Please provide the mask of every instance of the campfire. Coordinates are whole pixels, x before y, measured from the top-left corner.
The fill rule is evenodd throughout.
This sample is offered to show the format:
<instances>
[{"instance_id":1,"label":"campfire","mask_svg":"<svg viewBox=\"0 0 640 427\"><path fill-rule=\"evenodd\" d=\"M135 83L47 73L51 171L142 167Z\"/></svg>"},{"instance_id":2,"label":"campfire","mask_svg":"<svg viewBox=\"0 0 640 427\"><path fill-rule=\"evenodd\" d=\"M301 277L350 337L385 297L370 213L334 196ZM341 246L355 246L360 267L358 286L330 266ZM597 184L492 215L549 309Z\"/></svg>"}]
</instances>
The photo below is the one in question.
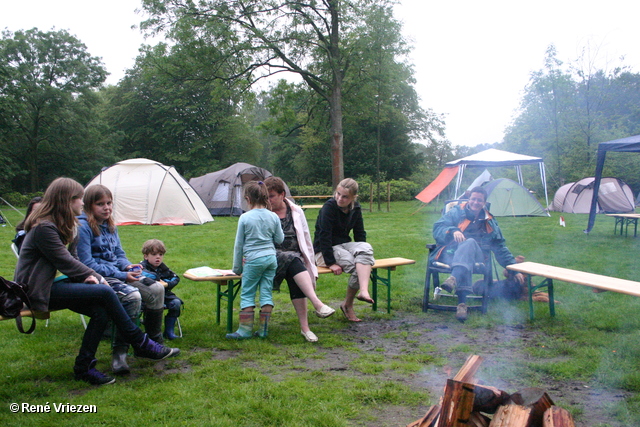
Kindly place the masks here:
<instances>
[{"instance_id":1,"label":"campfire","mask_svg":"<svg viewBox=\"0 0 640 427\"><path fill-rule=\"evenodd\" d=\"M438 404L432 406L422 418L407 425L407 427L459 427L463 426L480 427L576 427L569 412L564 409L554 405L553 401L543 389L537 388L526 388L515 393L511 394L494 387L476 384L474 377L482 361L481 356L471 355L453 379L447 380L443 394Z\"/></svg>"}]
</instances>

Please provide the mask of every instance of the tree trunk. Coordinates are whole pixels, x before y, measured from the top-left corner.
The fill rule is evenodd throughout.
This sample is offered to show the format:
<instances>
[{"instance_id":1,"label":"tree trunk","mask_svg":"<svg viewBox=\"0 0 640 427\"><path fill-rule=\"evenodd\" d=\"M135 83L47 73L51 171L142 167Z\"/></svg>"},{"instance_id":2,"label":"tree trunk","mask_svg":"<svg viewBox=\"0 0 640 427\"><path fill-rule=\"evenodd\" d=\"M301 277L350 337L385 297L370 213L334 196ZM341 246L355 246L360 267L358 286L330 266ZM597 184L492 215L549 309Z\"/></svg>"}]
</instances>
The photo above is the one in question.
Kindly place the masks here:
<instances>
[{"instance_id":1,"label":"tree trunk","mask_svg":"<svg viewBox=\"0 0 640 427\"><path fill-rule=\"evenodd\" d=\"M330 103L331 133L332 175L332 185L334 189L344 177L343 148L343 127L342 104L342 88L344 72L340 48L340 35L339 31L340 19L340 10L341 4L340 0L330 0L328 3L330 8L331 20L330 40L329 49L329 60L332 70L332 85L329 102Z\"/></svg>"},{"instance_id":2,"label":"tree trunk","mask_svg":"<svg viewBox=\"0 0 640 427\"><path fill-rule=\"evenodd\" d=\"M331 118L331 142L332 164L332 185L335 190L338 184L344 177L343 150L343 136L342 121L341 98L341 89L336 81L336 84L332 93L330 102Z\"/></svg>"}]
</instances>

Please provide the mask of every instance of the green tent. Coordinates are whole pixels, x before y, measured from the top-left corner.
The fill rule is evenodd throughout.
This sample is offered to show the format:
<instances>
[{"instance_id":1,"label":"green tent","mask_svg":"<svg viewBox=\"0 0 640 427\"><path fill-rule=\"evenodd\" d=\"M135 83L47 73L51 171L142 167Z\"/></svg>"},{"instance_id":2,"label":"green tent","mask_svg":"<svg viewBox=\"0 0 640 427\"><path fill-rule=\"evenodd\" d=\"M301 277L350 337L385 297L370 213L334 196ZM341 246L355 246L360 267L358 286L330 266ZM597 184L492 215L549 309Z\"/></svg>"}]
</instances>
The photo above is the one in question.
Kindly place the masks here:
<instances>
[{"instance_id":1,"label":"green tent","mask_svg":"<svg viewBox=\"0 0 640 427\"><path fill-rule=\"evenodd\" d=\"M524 187L516 182L506 178L502 178L487 182L483 187L487 190L488 195L487 202L490 202L490 211L495 217L508 216L549 216L535 197Z\"/></svg>"}]
</instances>

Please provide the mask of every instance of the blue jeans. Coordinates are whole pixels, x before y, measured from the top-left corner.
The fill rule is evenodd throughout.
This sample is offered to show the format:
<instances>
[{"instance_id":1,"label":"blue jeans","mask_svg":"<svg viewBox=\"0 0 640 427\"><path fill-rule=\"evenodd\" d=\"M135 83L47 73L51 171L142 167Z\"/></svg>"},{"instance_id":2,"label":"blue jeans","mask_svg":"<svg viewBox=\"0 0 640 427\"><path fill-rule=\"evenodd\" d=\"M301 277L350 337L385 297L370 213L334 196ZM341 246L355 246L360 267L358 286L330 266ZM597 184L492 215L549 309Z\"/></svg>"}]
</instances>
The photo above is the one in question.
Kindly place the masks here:
<instances>
[{"instance_id":1,"label":"blue jeans","mask_svg":"<svg viewBox=\"0 0 640 427\"><path fill-rule=\"evenodd\" d=\"M125 311L116 294L110 286L98 284L72 283L64 280L53 283L51 288L49 304L49 311L67 309L88 316L90 320L85 331L78 356L75 361L74 371L78 373L86 372L89 368L90 363L95 359L95 355L109 319L113 321L125 340L132 344L141 344L144 339L144 334L131 320Z\"/></svg>"},{"instance_id":2,"label":"blue jeans","mask_svg":"<svg viewBox=\"0 0 640 427\"><path fill-rule=\"evenodd\" d=\"M453 257L449 262L449 264L452 268L452 275L454 275L456 279L456 289L459 291L463 291L472 292L472 275L475 263L480 263L485 262L484 255L480 246L476 240L472 238L469 238L464 241L459 243Z\"/></svg>"},{"instance_id":3,"label":"blue jeans","mask_svg":"<svg viewBox=\"0 0 640 427\"><path fill-rule=\"evenodd\" d=\"M246 262L243 268L241 290L240 308L255 307L255 296L258 288L260 292L259 302L261 307L265 305L274 305L272 297L273 281L275 276L277 265L276 255L265 256Z\"/></svg>"}]
</instances>

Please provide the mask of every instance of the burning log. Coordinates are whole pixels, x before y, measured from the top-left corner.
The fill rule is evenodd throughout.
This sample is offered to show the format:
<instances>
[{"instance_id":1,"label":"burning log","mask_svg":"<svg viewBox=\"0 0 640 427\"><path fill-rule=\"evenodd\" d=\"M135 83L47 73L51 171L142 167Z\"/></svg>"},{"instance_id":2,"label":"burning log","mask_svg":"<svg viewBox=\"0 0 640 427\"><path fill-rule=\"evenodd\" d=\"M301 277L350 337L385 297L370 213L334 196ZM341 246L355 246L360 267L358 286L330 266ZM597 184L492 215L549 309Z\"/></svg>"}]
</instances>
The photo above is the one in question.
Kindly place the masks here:
<instances>
[{"instance_id":1,"label":"burning log","mask_svg":"<svg viewBox=\"0 0 640 427\"><path fill-rule=\"evenodd\" d=\"M473 355L468 358L463 366L453 379L448 379L439 404L431 407L424 417L407 425L407 427L559 427L575 427L572 417L567 411L556 406L548 394L541 388L525 388L511 395L497 388L473 383L474 377L482 361L481 357Z\"/></svg>"},{"instance_id":2,"label":"burning log","mask_svg":"<svg viewBox=\"0 0 640 427\"><path fill-rule=\"evenodd\" d=\"M442 407L439 420L436 427L451 427L464 426L468 425L469 418L473 409L474 395L474 385L453 380L447 380L442 403Z\"/></svg>"},{"instance_id":3,"label":"burning log","mask_svg":"<svg viewBox=\"0 0 640 427\"><path fill-rule=\"evenodd\" d=\"M472 412L469 421L468 426L473 427L489 427L491 419L488 417L478 412Z\"/></svg>"},{"instance_id":4,"label":"burning log","mask_svg":"<svg viewBox=\"0 0 640 427\"><path fill-rule=\"evenodd\" d=\"M554 403L549 396L543 389L537 388L525 388L511 395L510 399L514 404L530 407L532 410L532 421L533 425L542 425L542 421L545 411L554 405Z\"/></svg>"},{"instance_id":5,"label":"burning log","mask_svg":"<svg viewBox=\"0 0 640 427\"><path fill-rule=\"evenodd\" d=\"M570 413L566 410L557 406L553 406L545 411L543 419L543 427L575 427L573 419Z\"/></svg>"},{"instance_id":6,"label":"burning log","mask_svg":"<svg viewBox=\"0 0 640 427\"><path fill-rule=\"evenodd\" d=\"M527 427L531 425L530 423L532 408L514 404L502 405L497 411L488 427Z\"/></svg>"},{"instance_id":7,"label":"burning log","mask_svg":"<svg viewBox=\"0 0 640 427\"><path fill-rule=\"evenodd\" d=\"M462 367L458 372L453 379L456 381L467 383L473 383L475 374L479 368L483 360L482 357L475 355L470 355L467 359Z\"/></svg>"},{"instance_id":8,"label":"burning log","mask_svg":"<svg viewBox=\"0 0 640 427\"><path fill-rule=\"evenodd\" d=\"M437 419L440 413L441 409L441 404L436 404L438 405L434 405L429 409L424 417L407 425L407 427L432 427Z\"/></svg>"},{"instance_id":9,"label":"burning log","mask_svg":"<svg viewBox=\"0 0 640 427\"><path fill-rule=\"evenodd\" d=\"M495 413L499 406L506 404L510 397L510 395L506 392L490 386L476 385L474 387L474 398L473 411L491 414Z\"/></svg>"}]
</instances>

